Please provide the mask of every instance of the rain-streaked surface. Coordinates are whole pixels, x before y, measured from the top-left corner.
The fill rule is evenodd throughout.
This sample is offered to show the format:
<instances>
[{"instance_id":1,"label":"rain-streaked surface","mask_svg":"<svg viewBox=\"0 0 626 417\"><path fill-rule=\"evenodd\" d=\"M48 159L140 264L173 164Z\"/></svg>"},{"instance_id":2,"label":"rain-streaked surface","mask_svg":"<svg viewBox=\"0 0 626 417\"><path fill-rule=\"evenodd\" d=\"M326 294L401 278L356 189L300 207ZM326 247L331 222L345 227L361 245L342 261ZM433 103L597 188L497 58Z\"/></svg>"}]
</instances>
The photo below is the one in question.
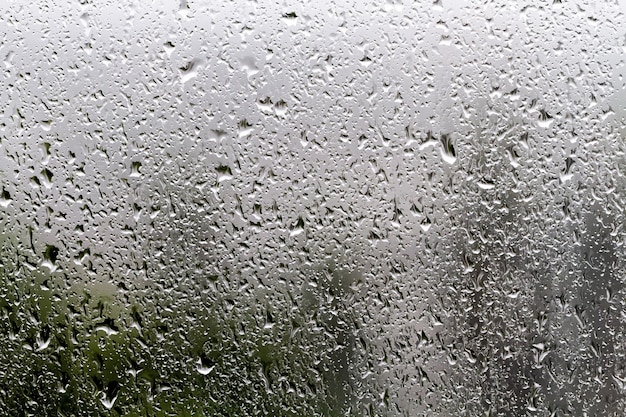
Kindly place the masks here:
<instances>
[{"instance_id":1,"label":"rain-streaked surface","mask_svg":"<svg viewBox=\"0 0 626 417\"><path fill-rule=\"evenodd\" d=\"M543 2L423 1L330 2L212 1L7 1L0 2L0 403L0 416L192 416L214 415L341 416L624 416L626 407L626 3L559 0Z\"/></svg>"}]
</instances>

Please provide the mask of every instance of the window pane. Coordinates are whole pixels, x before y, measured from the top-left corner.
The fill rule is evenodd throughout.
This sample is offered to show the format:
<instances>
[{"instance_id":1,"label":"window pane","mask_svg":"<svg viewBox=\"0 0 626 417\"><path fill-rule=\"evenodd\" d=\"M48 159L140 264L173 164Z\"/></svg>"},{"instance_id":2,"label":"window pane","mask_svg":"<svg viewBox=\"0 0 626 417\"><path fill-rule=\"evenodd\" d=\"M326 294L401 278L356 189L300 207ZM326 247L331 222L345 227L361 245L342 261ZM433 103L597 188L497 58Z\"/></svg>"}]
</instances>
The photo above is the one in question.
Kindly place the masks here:
<instances>
[{"instance_id":1,"label":"window pane","mask_svg":"<svg viewBox=\"0 0 626 417\"><path fill-rule=\"evenodd\" d=\"M0 4L0 229L0 408L7 415L168 415L620 416L626 408L625 200L626 196L626 7L624 3L467 1L303 2L165 0L143 3L135 1L10 1Z\"/></svg>"}]
</instances>

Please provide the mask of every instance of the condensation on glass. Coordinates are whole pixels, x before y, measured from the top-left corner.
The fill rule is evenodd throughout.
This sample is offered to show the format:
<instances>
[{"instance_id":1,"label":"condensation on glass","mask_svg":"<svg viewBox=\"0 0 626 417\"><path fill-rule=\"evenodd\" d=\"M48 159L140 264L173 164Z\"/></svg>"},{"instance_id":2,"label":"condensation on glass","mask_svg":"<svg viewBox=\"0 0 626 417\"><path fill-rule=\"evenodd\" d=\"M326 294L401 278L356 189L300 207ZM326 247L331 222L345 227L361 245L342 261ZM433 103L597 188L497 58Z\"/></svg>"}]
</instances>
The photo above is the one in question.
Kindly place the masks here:
<instances>
[{"instance_id":1,"label":"condensation on glass","mask_svg":"<svg viewBox=\"0 0 626 417\"><path fill-rule=\"evenodd\" d=\"M0 3L0 371L0 415L70 415L515 416L622 416L626 407L625 203L626 199L626 6L623 2L395 1L347 2L243 1L6 1Z\"/></svg>"}]
</instances>

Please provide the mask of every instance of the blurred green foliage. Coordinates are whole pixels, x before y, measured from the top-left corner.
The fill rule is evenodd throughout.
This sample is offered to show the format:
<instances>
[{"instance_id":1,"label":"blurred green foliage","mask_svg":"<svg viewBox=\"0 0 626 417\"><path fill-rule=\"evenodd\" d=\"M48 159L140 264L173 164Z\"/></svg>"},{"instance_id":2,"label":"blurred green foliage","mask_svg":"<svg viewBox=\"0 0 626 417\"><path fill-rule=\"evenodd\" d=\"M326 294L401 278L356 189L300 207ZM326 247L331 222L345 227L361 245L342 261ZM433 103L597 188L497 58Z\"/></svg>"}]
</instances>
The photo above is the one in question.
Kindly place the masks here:
<instances>
[{"instance_id":1,"label":"blurred green foliage","mask_svg":"<svg viewBox=\"0 0 626 417\"><path fill-rule=\"evenodd\" d=\"M0 332L8 336L0 339L0 403L7 414L17 416L37 415L81 416L85 415L164 416L239 416L243 415L328 416L350 414L354 397L350 390L348 366L353 348L349 309L341 304L349 290L345 273L324 272L316 285L302 291L292 303L269 303L263 294L242 294L217 288L202 301L189 287L185 292L173 292L159 285L148 285L140 291L132 291L103 282L97 285L77 277L69 277L62 271L28 264L19 252L20 242L6 236L2 243L2 262L0 266ZM214 284L228 277L213 277Z\"/></svg>"}]
</instances>

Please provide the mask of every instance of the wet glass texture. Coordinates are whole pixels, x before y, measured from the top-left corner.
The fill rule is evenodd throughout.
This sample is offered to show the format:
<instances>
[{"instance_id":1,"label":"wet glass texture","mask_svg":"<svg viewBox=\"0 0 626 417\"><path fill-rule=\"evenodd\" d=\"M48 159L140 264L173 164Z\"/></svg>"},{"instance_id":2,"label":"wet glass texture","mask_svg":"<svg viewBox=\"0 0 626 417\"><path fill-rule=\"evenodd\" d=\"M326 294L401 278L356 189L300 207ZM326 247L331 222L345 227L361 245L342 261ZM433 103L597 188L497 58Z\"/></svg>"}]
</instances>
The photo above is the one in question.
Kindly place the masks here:
<instances>
[{"instance_id":1,"label":"wet glass texture","mask_svg":"<svg viewBox=\"0 0 626 417\"><path fill-rule=\"evenodd\" d=\"M311 1L53 1L0 1L0 416L17 416L623 416L626 408L626 14L625 1Z\"/></svg>"}]
</instances>

